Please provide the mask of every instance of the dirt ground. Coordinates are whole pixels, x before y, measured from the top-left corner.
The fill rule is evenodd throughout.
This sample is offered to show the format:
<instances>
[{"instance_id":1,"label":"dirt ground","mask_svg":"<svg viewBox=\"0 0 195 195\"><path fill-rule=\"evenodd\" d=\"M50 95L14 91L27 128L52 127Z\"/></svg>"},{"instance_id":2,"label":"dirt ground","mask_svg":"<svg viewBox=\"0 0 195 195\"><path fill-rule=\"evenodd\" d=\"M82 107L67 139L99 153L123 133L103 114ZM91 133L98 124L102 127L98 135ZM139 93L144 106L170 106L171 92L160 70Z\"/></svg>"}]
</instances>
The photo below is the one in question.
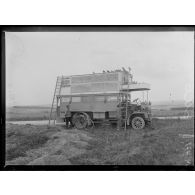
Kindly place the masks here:
<instances>
[{"instance_id":1,"label":"dirt ground","mask_svg":"<svg viewBox=\"0 0 195 195\"><path fill-rule=\"evenodd\" d=\"M117 131L115 126L100 125L90 130L65 129L63 126L57 126L53 127L33 125L18 125L8 124L6 128L6 165L187 165L194 165L194 123L193 119L185 120L172 119L166 120L159 120L157 119L153 121L154 129L148 128L137 131L132 129Z\"/></svg>"}]
</instances>

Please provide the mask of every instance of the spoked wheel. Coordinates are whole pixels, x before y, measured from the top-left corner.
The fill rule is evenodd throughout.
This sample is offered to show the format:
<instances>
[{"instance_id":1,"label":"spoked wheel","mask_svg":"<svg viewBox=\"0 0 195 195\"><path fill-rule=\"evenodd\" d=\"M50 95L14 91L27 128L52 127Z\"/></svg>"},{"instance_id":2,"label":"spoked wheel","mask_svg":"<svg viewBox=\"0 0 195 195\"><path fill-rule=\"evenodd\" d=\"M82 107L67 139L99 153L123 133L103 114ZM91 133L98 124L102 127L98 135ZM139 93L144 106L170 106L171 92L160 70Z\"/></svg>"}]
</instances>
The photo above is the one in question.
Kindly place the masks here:
<instances>
[{"instance_id":1,"label":"spoked wheel","mask_svg":"<svg viewBox=\"0 0 195 195\"><path fill-rule=\"evenodd\" d=\"M86 115L82 113L76 113L73 117L73 122L74 126L78 129L83 129L87 127L88 123L88 121Z\"/></svg>"},{"instance_id":2,"label":"spoked wheel","mask_svg":"<svg viewBox=\"0 0 195 195\"><path fill-rule=\"evenodd\" d=\"M138 116L133 118L131 123L133 128L134 129L139 130L144 128L145 126L145 122L143 118Z\"/></svg>"}]
</instances>

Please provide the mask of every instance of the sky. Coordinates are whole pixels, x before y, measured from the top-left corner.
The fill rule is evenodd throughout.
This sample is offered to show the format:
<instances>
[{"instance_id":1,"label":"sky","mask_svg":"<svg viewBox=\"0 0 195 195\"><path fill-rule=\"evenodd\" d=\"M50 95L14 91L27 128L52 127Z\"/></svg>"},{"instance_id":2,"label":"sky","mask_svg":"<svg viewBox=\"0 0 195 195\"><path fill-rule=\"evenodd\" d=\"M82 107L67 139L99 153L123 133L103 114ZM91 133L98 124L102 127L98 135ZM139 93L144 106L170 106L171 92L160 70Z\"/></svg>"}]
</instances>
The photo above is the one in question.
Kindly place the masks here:
<instances>
[{"instance_id":1,"label":"sky","mask_svg":"<svg viewBox=\"0 0 195 195\"><path fill-rule=\"evenodd\" d=\"M177 100L182 100L189 101L194 100L194 32L180 31L171 32L6 32L6 105L10 106L17 105L40 105L51 104L55 87L56 77L62 75L66 75L89 74L93 72L101 72L104 70L114 70L124 67L126 68L131 67L134 77L134 81L151 83L151 90L148 96L152 102L156 101Z\"/></svg>"}]
</instances>

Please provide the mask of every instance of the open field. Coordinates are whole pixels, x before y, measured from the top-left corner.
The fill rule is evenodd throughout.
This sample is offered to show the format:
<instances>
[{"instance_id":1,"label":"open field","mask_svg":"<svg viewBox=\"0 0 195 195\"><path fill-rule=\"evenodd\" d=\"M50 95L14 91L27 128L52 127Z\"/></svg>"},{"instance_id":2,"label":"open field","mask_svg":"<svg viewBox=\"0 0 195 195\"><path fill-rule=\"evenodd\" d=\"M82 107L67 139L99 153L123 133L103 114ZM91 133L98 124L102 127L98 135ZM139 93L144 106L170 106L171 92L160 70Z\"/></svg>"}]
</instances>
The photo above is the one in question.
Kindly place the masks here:
<instances>
[{"instance_id":1,"label":"open field","mask_svg":"<svg viewBox=\"0 0 195 195\"><path fill-rule=\"evenodd\" d=\"M6 164L25 165L194 165L194 119L182 120L159 120L157 119L153 121L154 129L146 128L144 130L136 131L129 128L125 133L124 130L117 131L115 126L112 127L104 125L98 126L91 130L83 130L71 129L67 130L62 126L57 126L48 128L47 126L23 125L16 125L8 124L6 128Z\"/></svg>"},{"instance_id":2,"label":"open field","mask_svg":"<svg viewBox=\"0 0 195 195\"><path fill-rule=\"evenodd\" d=\"M47 120L49 119L50 107L32 106L24 106L22 107L11 107L6 109L6 120L9 121L24 121L43 120ZM158 117L163 116L161 117L168 116L194 116L194 110L184 110L186 109L180 110L172 110L166 107L166 109L162 106L163 107L158 106L157 109L155 106L155 109L152 109L152 113L153 117Z\"/></svg>"},{"instance_id":3,"label":"open field","mask_svg":"<svg viewBox=\"0 0 195 195\"><path fill-rule=\"evenodd\" d=\"M25 106L21 107L14 107L6 108L6 120L9 121L29 120L48 120L49 118L50 108L48 107L30 106L26 107Z\"/></svg>"},{"instance_id":4,"label":"open field","mask_svg":"<svg viewBox=\"0 0 195 195\"><path fill-rule=\"evenodd\" d=\"M179 110L163 109L152 109L152 116L155 117L161 117L176 116L194 116L194 110L182 109L184 110Z\"/></svg>"}]
</instances>

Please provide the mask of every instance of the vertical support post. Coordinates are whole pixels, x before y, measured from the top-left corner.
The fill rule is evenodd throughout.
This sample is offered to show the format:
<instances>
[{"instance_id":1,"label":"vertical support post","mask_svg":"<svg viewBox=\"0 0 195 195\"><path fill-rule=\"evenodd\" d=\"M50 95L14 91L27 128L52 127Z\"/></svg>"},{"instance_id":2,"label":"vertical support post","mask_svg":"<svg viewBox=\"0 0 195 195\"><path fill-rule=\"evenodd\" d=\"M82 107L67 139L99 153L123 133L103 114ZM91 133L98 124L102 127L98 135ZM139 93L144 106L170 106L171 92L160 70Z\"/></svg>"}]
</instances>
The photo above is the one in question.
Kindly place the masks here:
<instances>
[{"instance_id":1,"label":"vertical support post","mask_svg":"<svg viewBox=\"0 0 195 195\"><path fill-rule=\"evenodd\" d=\"M142 102L144 102L144 91L142 91Z\"/></svg>"},{"instance_id":2,"label":"vertical support post","mask_svg":"<svg viewBox=\"0 0 195 195\"><path fill-rule=\"evenodd\" d=\"M127 126L127 122L128 108L128 94L126 94L126 104L125 117L125 126L124 130L126 131Z\"/></svg>"},{"instance_id":3,"label":"vertical support post","mask_svg":"<svg viewBox=\"0 0 195 195\"><path fill-rule=\"evenodd\" d=\"M128 85L126 97L126 104L125 117L125 132L127 127L128 113L128 95L129 85L130 83L128 79Z\"/></svg>"},{"instance_id":4,"label":"vertical support post","mask_svg":"<svg viewBox=\"0 0 195 195\"><path fill-rule=\"evenodd\" d=\"M147 104L148 102L148 89L147 91Z\"/></svg>"},{"instance_id":5,"label":"vertical support post","mask_svg":"<svg viewBox=\"0 0 195 195\"><path fill-rule=\"evenodd\" d=\"M121 95L119 92L118 99L118 103L117 107L118 105L117 112L117 130L120 130L121 128Z\"/></svg>"}]
</instances>

